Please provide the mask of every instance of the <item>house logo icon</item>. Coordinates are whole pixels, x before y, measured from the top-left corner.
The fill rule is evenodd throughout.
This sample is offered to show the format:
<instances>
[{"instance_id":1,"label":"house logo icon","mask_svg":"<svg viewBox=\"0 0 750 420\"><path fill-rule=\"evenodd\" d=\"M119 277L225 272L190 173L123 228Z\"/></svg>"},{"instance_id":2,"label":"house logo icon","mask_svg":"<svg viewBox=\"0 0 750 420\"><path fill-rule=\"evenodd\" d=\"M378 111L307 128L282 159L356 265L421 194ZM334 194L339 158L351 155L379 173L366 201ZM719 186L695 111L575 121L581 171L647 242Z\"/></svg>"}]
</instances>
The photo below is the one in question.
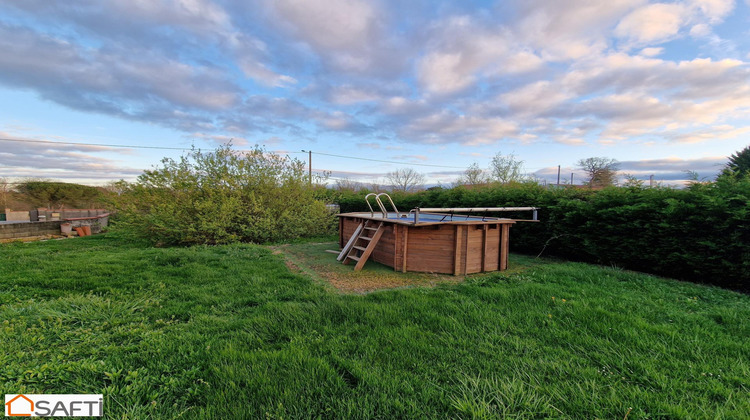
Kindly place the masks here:
<instances>
[{"instance_id":1,"label":"house logo icon","mask_svg":"<svg viewBox=\"0 0 750 420\"><path fill-rule=\"evenodd\" d=\"M6 416L25 416L30 417L32 412L34 411L34 401L22 394L19 394L13 398L5 403L6 407Z\"/></svg>"}]
</instances>

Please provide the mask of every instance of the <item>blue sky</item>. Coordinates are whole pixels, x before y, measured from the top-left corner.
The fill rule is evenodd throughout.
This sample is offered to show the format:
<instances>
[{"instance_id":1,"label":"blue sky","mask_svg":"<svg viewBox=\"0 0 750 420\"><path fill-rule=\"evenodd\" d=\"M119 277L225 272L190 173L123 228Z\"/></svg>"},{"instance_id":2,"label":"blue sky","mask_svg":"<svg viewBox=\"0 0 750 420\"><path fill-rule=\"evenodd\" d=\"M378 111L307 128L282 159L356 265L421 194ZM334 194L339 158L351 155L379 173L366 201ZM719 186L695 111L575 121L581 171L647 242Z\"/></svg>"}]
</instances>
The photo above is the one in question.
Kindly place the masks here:
<instances>
[{"instance_id":1,"label":"blue sky","mask_svg":"<svg viewBox=\"0 0 750 420\"><path fill-rule=\"evenodd\" d=\"M313 169L360 182L383 182L384 173L411 166L426 175L429 183L450 184L472 162L486 168L495 153L515 154L536 177L555 181L558 164L567 180L580 158L606 156L621 161L621 172L678 185L689 169L711 179L730 155L750 143L750 0L694 0L659 3L640 0L474 1L280 0L236 1L204 0L0 0L0 139L98 144L94 146L0 140L0 176L13 179L32 176L97 185L122 178L131 180L166 156L179 157L179 150L108 147L116 145L213 148L231 139L237 148L261 144L270 150L307 160L301 150L313 150Z\"/></svg>"}]
</instances>

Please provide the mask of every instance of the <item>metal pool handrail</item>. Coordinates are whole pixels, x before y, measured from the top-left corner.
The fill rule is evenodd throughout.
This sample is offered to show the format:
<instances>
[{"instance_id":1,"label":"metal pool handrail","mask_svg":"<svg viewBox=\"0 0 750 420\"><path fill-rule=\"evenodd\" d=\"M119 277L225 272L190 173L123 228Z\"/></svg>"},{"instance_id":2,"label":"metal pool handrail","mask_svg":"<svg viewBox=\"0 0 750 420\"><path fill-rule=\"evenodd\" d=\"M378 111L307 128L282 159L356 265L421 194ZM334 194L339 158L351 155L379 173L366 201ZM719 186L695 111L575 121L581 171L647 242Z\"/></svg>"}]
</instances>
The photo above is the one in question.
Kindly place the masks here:
<instances>
[{"instance_id":1,"label":"metal pool handrail","mask_svg":"<svg viewBox=\"0 0 750 420\"><path fill-rule=\"evenodd\" d=\"M538 221L538 212L537 214L538 207L487 207L485 208L416 208L411 210L410 213L414 211L415 217L414 223L417 224L419 221L419 216L420 212L428 213L429 212L492 212L515 211L533 211L532 220L534 221Z\"/></svg>"},{"instance_id":2,"label":"metal pool handrail","mask_svg":"<svg viewBox=\"0 0 750 420\"><path fill-rule=\"evenodd\" d=\"M369 202L369 197L371 196L375 196L376 202L376 203L379 207L382 213L384 218L387 218L387 212L381 201L376 193L370 193L365 196L365 200L370 210L371 216L372 217L374 217L374 212L372 207L370 203Z\"/></svg>"},{"instance_id":3,"label":"metal pool handrail","mask_svg":"<svg viewBox=\"0 0 750 420\"><path fill-rule=\"evenodd\" d=\"M380 196L383 195L387 198L394 210L398 218L402 217L401 216L400 212L399 212L390 196L386 193L381 193L376 195L376 199L383 209L384 213L384 217L387 218L387 211L386 213L385 208L382 204L381 199L380 201Z\"/></svg>"}]
</instances>

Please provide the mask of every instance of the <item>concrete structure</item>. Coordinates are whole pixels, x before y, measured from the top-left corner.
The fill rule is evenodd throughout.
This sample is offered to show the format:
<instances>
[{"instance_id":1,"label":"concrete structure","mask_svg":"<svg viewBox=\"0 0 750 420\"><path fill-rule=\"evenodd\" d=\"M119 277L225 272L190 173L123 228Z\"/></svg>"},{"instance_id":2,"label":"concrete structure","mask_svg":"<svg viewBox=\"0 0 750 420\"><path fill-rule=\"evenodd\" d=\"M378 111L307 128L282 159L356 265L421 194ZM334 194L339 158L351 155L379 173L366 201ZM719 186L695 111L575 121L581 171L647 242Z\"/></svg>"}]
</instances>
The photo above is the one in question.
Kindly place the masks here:
<instances>
[{"instance_id":1,"label":"concrete structure","mask_svg":"<svg viewBox=\"0 0 750 420\"><path fill-rule=\"evenodd\" d=\"M30 213L27 211L15 211L5 208L6 221L21 222L26 222L30 221Z\"/></svg>"},{"instance_id":2,"label":"concrete structure","mask_svg":"<svg viewBox=\"0 0 750 420\"><path fill-rule=\"evenodd\" d=\"M90 226L92 233L100 233L108 224L109 213L105 213L96 216L79 218L71 218L63 220L45 221L38 221L34 222L26 221L12 221L0 222L0 240L8 240L49 236L61 236L61 224L66 223L71 223L73 227Z\"/></svg>"}]
</instances>

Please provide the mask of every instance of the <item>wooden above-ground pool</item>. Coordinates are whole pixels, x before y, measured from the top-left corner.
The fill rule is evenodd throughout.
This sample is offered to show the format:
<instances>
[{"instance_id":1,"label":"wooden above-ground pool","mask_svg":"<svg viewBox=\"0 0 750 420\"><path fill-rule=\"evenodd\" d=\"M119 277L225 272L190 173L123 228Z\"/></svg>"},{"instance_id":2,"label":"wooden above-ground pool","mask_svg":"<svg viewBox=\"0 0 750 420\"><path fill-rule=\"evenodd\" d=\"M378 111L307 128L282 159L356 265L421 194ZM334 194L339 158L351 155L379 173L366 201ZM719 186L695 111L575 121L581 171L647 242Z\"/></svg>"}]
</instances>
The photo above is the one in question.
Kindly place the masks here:
<instances>
[{"instance_id":1,"label":"wooden above-ground pool","mask_svg":"<svg viewBox=\"0 0 750 420\"><path fill-rule=\"evenodd\" d=\"M518 208L454 209L415 209L408 213L390 212L360 212L339 214L339 244L342 250L338 258L346 264L356 260L355 270L361 269L366 261L370 259L403 272L411 271L460 275L483 272L505 270L508 265L509 239L510 228L517 220L505 218L473 216L454 214L454 210L468 212L481 210L488 211L508 211L533 210L536 220L536 207ZM450 210L450 213L439 213L434 210Z\"/></svg>"}]
</instances>

